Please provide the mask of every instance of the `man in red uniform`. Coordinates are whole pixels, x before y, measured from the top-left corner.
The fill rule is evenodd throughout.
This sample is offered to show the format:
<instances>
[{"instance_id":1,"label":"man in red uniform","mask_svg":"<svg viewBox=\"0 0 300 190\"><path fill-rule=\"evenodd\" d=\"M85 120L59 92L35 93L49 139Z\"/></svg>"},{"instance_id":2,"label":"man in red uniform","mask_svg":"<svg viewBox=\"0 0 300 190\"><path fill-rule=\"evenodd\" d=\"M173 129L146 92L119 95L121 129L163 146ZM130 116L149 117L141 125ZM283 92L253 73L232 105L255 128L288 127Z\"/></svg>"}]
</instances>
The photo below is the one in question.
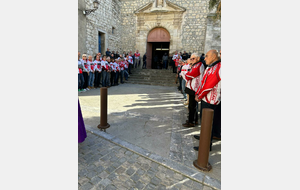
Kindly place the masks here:
<instances>
[{"instance_id":1,"label":"man in red uniform","mask_svg":"<svg viewBox=\"0 0 300 190\"><path fill-rule=\"evenodd\" d=\"M192 63L191 71L187 72L185 76L187 83L185 91L189 94L189 108L188 106L189 112L189 119L185 122L187 123L181 124L185 127L195 127L195 123L196 123L198 119L198 115L196 109L197 103L195 99L195 92L197 92L198 88L199 88L204 71L204 67L202 62L200 62L200 57L198 54L194 53L191 56L190 60Z\"/></svg>"},{"instance_id":2,"label":"man in red uniform","mask_svg":"<svg viewBox=\"0 0 300 190\"><path fill-rule=\"evenodd\" d=\"M221 113L220 105L221 99L221 61L218 56L218 52L215 50L209 50L205 56L205 61L208 66L207 67L204 73L203 78L201 82L201 86L198 89L196 93L196 98L194 99L198 102L201 101L201 109L205 108L209 108L213 109L215 113L214 114L212 130L210 146L210 150L211 150L212 144L212 140L214 135L218 135L220 137L216 137L220 139ZM219 130L218 134L213 134L215 133L212 133L217 131ZM199 136L195 136L196 139L199 139ZM198 147L194 147L195 150L198 150Z\"/></svg>"}]
</instances>

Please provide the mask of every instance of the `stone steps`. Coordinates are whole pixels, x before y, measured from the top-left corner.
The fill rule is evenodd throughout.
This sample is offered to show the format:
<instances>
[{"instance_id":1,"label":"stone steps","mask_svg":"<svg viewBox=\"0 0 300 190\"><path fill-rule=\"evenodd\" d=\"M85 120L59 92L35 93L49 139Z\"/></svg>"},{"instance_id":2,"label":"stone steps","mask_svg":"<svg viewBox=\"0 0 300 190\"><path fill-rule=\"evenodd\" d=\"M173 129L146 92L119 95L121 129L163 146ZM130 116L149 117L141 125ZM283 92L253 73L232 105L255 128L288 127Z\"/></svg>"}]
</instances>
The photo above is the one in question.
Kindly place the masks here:
<instances>
[{"instance_id":1,"label":"stone steps","mask_svg":"<svg viewBox=\"0 0 300 190\"><path fill-rule=\"evenodd\" d=\"M170 70L150 69L133 69L128 81L126 81L126 83L137 84L147 85L164 86L168 86L175 87L179 85L177 84L175 84L175 76L177 75Z\"/></svg>"}]
</instances>

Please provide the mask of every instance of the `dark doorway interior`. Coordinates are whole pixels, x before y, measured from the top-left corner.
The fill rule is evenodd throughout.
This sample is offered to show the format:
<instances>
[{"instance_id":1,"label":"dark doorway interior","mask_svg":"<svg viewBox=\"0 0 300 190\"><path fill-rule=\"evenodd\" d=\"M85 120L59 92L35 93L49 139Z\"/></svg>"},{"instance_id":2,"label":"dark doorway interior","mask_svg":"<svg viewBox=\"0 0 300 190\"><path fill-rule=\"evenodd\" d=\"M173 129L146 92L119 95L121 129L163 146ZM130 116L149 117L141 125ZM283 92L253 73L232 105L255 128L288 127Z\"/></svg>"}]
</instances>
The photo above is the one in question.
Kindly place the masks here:
<instances>
[{"instance_id":1,"label":"dark doorway interior","mask_svg":"<svg viewBox=\"0 0 300 190\"><path fill-rule=\"evenodd\" d=\"M170 42L152 42L152 61L151 68L154 69L161 69L162 67L162 58L165 53L167 53L168 56L169 54L169 48Z\"/></svg>"}]
</instances>

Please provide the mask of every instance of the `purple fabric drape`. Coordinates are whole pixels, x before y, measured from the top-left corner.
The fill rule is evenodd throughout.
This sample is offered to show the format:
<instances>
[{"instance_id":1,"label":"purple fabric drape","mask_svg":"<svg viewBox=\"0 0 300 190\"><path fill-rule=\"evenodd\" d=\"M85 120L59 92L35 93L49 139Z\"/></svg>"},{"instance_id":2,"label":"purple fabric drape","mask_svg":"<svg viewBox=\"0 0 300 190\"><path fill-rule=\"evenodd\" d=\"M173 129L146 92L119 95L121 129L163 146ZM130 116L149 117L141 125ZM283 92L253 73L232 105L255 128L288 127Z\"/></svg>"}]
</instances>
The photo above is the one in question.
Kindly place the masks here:
<instances>
[{"instance_id":1,"label":"purple fabric drape","mask_svg":"<svg viewBox=\"0 0 300 190\"><path fill-rule=\"evenodd\" d=\"M78 101L78 143L80 143L84 141L87 136L84 123L81 111L79 100Z\"/></svg>"}]
</instances>

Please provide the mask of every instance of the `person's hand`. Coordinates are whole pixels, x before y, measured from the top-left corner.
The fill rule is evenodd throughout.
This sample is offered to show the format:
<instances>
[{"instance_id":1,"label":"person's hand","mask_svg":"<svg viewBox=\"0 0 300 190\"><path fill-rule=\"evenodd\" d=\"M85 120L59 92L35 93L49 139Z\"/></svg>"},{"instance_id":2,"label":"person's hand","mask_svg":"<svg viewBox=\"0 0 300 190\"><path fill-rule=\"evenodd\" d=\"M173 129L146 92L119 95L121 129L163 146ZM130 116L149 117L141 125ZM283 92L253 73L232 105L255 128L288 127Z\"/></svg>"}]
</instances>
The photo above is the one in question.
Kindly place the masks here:
<instances>
[{"instance_id":1,"label":"person's hand","mask_svg":"<svg viewBox=\"0 0 300 190\"><path fill-rule=\"evenodd\" d=\"M195 100L198 102L200 102L200 99L199 101L198 96L195 96Z\"/></svg>"}]
</instances>

